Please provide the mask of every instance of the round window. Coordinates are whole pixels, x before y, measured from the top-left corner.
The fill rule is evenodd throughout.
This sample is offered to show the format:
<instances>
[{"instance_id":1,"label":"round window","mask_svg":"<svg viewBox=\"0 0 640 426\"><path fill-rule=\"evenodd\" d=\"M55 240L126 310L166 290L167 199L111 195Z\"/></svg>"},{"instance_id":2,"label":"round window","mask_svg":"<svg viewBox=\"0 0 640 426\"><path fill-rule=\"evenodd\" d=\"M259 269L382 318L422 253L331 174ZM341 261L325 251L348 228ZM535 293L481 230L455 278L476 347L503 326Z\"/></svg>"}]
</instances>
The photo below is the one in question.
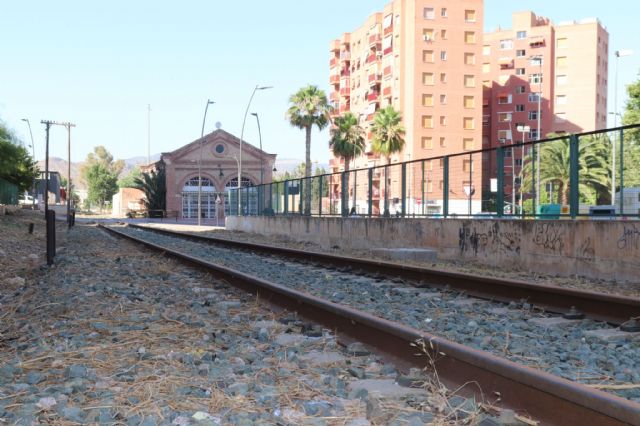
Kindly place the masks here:
<instances>
[{"instance_id":1,"label":"round window","mask_svg":"<svg viewBox=\"0 0 640 426\"><path fill-rule=\"evenodd\" d=\"M222 154L223 153L225 148L223 144L218 144L217 146L216 144L215 150L218 154Z\"/></svg>"}]
</instances>

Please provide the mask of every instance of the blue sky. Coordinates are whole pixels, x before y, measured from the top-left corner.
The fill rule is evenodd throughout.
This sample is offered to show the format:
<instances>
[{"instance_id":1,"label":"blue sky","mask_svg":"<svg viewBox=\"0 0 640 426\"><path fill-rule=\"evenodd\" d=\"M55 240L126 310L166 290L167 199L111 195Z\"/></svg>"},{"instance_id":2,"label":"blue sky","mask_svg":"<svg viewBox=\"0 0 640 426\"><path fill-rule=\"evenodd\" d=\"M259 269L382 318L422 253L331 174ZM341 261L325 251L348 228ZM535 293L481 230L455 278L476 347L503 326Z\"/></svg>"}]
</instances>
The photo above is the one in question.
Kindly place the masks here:
<instances>
[{"instance_id":1,"label":"blue sky","mask_svg":"<svg viewBox=\"0 0 640 426\"><path fill-rule=\"evenodd\" d=\"M136 1L111 0L107 2L85 1L3 0L0 30L0 118L25 141L29 141L28 130L21 118L31 119L38 159L44 158L44 131L41 119L72 121L77 125L72 134L72 161L80 161L97 145L105 145L117 159L147 155L147 104L151 104L151 153L171 151L199 137L206 98L217 101L209 110L206 129L212 131L217 120L224 129L239 136L245 108L255 84L272 85L273 89L256 93L250 112L260 114L264 149L283 158L304 158L304 133L290 127L284 118L289 95L308 83L315 84L328 91L328 48L331 40L361 24L370 13L382 9L387 0L327 0L313 3L301 0L249 1L245 2L140 0ZM640 68L640 33L637 29L637 0L618 0L614 2L566 0L509 1L485 0L485 28L509 27L513 10L531 10L556 22L597 16L609 30L611 55L617 49L633 49L635 55L620 59L618 104L621 111L624 103L624 85L637 79ZM312 137L312 160L328 162L327 130ZM54 128L51 135L51 155L66 158L66 133L63 128ZM258 134L254 117L248 115L244 140L258 145ZM615 60L610 59L610 86L609 111L613 110Z\"/></svg>"}]
</instances>

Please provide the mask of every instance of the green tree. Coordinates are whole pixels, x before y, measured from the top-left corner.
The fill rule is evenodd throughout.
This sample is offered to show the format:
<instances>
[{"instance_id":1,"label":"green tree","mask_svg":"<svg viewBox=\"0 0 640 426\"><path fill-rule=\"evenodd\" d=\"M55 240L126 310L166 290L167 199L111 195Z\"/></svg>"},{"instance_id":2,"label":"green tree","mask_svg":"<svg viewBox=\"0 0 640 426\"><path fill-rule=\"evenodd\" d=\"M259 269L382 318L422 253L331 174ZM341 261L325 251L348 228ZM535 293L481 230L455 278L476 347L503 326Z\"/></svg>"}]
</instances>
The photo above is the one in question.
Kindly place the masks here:
<instances>
[{"instance_id":1,"label":"green tree","mask_svg":"<svg viewBox=\"0 0 640 426\"><path fill-rule=\"evenodd\" d=\"M610 151L610 142L606 137L580 137L578 150L579 184L578 190L581 202L591 204L610 202L610 184L611 180ZM553 202L563 204L569 204L570 185L570 138L566 137L559 140L543 143L540 149L540 171L541 202ZM526 157L521 176L523 189L533 188L533 178L534 174L532 153ZM548 185L554 189L550 197L543 190ZM549 134L549 138L557 137L557 135Z\"/></svg>"},{"instance_id":2,"label":"green tree","mask_svg":"<svg viewBox=\"0 0 640 426\"><path fill-rule=\"evenodd\" d=\"M140 179L142 176L142 174L139 167L137 165L130 170L128 174L119 179L117 183L119 188L135 188L137 187L136 183L136 179Z\"/></svg>"},{"instance_id":3,"label":"green tree","mask_svg":"<svg viewBox=\"0 0 640 426\"><path fill-rule=\"evenodd\" d=\"M311 130L314 125L320 130L327 126L331 109L326 96L325 92L312 85L301 88L289 98L290 106L286 114L287 118L292 126L305 130L305 177L311 177ZM311 185L305 185L304 213L310 216L311 210Z\"/></svg>"},{"instance_id":4,"label":"green tree","mask_svg":"<svg viewBox=\"0 0 640 426\"><path fill-rule=\"evenodd\" d=\"M88 186L88 201L99 205L101 210L104 209L105 203L110 200L118 190L117 183L117 175L107 169L103 164L95 163L84 170L84 178Z\"/></svg>"},{"instance_id":5,"label":"green tree","mask_svg":"<svg viewBox=\"0 0 640 426\"><path fill-rule=\"evenodd\" d=\"M343 159L345 164L344 168L346 181L346 188L349 187L349 172L351 160L356 157L362 154L365 146L364 131L359 125L357 117L352 112L346 112L343 116L339 116L333 121L334 126L331 130L331 137L329 142L329 146L334 156ZM342 195L342 208L345 215L348 213L348 191ZM353 196L353 204L355 207L356 199L356 192L354 187Z\"/></svg>"},{"instance_id":6,"label":"green tree","mask_svg":"<svg viewBox=\"0 0 640 426\"><path fill-rule=\"evenodd\" d=\"M145 193L145 199L144 203L148 210L166 210L166 177L164 169L160 169L157 173L153 171L149 173L142 173L140 177L134 179L135 188L136 187L140 189Z\"/></svg>"},{"instance_id":7,"label":"green tree","mask_svg":"<svg viewBox=\"0 0 640 426\"><path fill-rule=\"evenodd\" d=\"M35 162L26 149L9 129L0 121L0 178L1 178L17 186L20 192L32 189L33 179L36 178L39 172Z\"/></svg>"},{"instance_id":8,"label":"green tree","mask_svg":"<svg viewBox=\"0 0 640 426\"><path fill-rule=\"evenodd\" d=\"M624 132L624 146L623 150L624 158L624 187L640 187L640 152L640 128L628 130ZM622 121L623 125L640 124L640 79L634 83L627 86L628 99ZM619 179L616 183L619 185Z\"/></svg>"},{"instance_id":9,"label":"green tree","mask_svg":"<svg viewBox=\"0 0 640 426\"><path fill-rule=\"evenodd\" d=\"M89 153L85 162L81 169L81 175L88 188L88 201L99 204L101 211L104 207L106 202L111 200L113 196L118 190L117 180L119 174L124 166L123 160L114 161L112 155L102 146L96 146L93 153Z\"/></svg>"},{"instance_id":10,"label":"green tree","mask_svg":"<svg viewBox=\"0 0 640 426\"><path fill-rule=\"evenodd\" d=\"M400 112L397 111L390 105L377 111L374 117L374 122L371 127L373 136L372 143L372 151L387 158L387 163L385 170L384 216L389 216L388 199L388 187L389 183L386 177L388 174L388 166L391 161L391 155L402 150L405 142L404 138L405 130L402 124L402 118Z\"/></svg>"}]
</instances>

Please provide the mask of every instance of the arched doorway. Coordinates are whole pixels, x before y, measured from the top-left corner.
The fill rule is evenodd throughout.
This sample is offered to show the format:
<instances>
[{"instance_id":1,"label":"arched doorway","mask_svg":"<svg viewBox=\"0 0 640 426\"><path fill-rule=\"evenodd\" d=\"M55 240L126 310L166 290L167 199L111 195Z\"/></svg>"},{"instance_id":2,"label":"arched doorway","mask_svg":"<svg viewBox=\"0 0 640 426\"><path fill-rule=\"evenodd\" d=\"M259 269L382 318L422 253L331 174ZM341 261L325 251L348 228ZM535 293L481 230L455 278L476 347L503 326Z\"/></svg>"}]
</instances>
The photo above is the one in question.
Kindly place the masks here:
<instances>
[{"instance_id":1,"label":"arched doorway","mask_svg":"<svg viewBox=\"0 0 640 426\"><path fill-rule=\"evenodd\" d=\"M199 188L197 176L188 180L182 188L182 217L186 219L196 219L198 212L198 194ZM210 179L203 177L201 181L201 211L202 217L210 219L215 217L216 188Z\"/></svg>"}]
</instances>

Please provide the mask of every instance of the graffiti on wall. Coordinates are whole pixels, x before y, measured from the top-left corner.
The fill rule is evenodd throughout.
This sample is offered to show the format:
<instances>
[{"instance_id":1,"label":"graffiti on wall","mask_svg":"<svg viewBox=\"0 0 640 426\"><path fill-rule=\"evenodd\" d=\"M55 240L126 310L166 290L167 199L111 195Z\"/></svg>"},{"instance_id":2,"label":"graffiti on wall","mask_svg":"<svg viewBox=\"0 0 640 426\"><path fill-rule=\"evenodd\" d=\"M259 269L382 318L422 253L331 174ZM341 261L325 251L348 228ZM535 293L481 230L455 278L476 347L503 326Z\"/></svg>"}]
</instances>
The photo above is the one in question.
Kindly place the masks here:
<instances>
[{"instance_id":1,"label":"graffiti on wall","mask_svg":"<svg viewBox=\"0 0 640 426\"><path fill-rule=\"evenodd\" d=\"M587 237L582 243L579 248L578 256L584 260L589 261L593 261L595 258L595 250L593 246L591 237Z\"/></svg>"},{"instance_id":2,"label":"graffiti on wall","mask_svg":"<svg viewBox=\"0 0 640 426\"><path fill-rule=\"evenodd\" d=\"M472 227L468 224L463 224L459 230L459 247L461 254L472 252L476 255L480 252L488 251L493 252L512 253L519 254L520 250L521 235L520 232L510 231L502 231L498 222L494 223L485 230L478 230L479 226L476 225Z\"/></svg>"},{"instance_id":3,"label":"graffiti on wall","mask_svg":"<svg viewBox=\"0 0 640 426\"><path fill-rule=\"evenodd\" d=\"M564 248L565 228L564 226L553 223L536 223L534 227L533 236L533 243L538 246L558 254L562 253Z\"/></svg>"},{"instance_id":4,"label":"graffiti on wall","mask_svg":"<svg viewBox=\"0 0 640 426\"><path fill-rule=\"evenodd\" d=\"M622 234L619 238L617 244L618 249L623 250L638 250L640 247L640 229L638 229L634 223L629 225L624 225Z\"/></svg>"}]
</instances>

